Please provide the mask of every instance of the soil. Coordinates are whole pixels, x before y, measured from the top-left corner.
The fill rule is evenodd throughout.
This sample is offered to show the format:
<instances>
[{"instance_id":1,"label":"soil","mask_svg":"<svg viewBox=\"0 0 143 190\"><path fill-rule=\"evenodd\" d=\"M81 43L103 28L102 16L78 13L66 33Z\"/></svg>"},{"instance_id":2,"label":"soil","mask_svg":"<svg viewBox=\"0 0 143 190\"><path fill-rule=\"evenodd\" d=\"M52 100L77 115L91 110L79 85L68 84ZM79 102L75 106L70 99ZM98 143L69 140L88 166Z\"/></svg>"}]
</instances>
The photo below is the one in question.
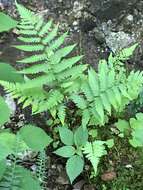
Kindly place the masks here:
<instances>
[{"instance_id":1,"label":"soil","mask_svg":"<svg viewBox=\"0 0 143 190\"><path fill-rule=\"evenodd\" d=\"M143 69L143 42L142 38L143 34L143 0L39 0L21 0L20 3L44 16L45 19L54 18L55 22L60 22L60 32L69 31L69 38L67 39L67 43L78 43L77 53L85 55L82 61L96 68L98 61L103 58L107 58L110 52L115 52L122 48L127 47L135 42L139 42L139 46L130 62L129 63L131 67ZM47 178L47 190L102 190L103 188L95 184L90 185L86 174L79 177L73 186L70 185L64 169L65 165L65 161L53 156L48 159ZM10 34L1 34L0 41L0 59L5 62L9 62L16 67L18 67L14 61L22 55L10 46L15 43L17 35L14 32ZM0 0L0 6L2 10L17 18L13 0ZM28 118L26 114L24 115L25 122L32 122L37 123L42 126L46 124L41 118L39 121L39 116ZM12 121L16 123L22 120L20 119L19 112L14 116ZM116 173L112 170L108 172L108 177L113 174L116 178ZM101 180L101 177L98 182L98 184ZM106 173L104 170L102 174Z\"/></svg>"}]
</instances>

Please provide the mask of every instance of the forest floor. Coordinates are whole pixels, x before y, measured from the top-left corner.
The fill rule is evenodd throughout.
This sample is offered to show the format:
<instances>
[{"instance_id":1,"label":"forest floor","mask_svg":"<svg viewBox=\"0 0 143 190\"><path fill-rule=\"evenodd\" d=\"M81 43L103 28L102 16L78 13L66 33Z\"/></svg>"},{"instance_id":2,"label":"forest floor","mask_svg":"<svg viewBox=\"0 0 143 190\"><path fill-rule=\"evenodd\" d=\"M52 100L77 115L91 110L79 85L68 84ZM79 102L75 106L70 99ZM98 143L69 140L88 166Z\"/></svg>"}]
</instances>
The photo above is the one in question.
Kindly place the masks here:
<instances>
[{"instance_id":1,"label":"forest floor","mask_svg":"<svg viewBox=\"0 0 143 190\"><path fill-rule=\"evenodd\" d=\"M69 31L69 36L66 43L77 43L77 53L84 55L82 62L89 64L96 68L98 61L102 58L107 58L110 52L115 52L122 48L126 47L138 41L140 44L131 60L127 63L133 68L143 69L143 0L39 0L21 0L20 3L44 16L46 20L52 17L55 21L60 23L60 32ZM48 157L47 170L47 190L143 190L143 182L142 178L143 174L143 151L139 150L137 151L127 145L126 140L117 139L116 146L103 160L100 164L100 169L98 177L95 179L90 179L88 171L88 164L87 169L83 175L78 178L73 186L71 186L65 172L65 161L55 156ZM14 49L10 47L16 40L17 35L14 31L12 34L4 34L0 36L0 52L1 60L12 64L17 67L15 63L16 59L21 55ZM18 107L17 112L13 117L10 125L14 127L19 125L23 122L33 122L40 126L45 128L47 120L39 119L39 117L43 118L43 116L28 116L27 109L23 114ZM0 8L4 11L17 18L15 7L11 0L0 0Z\"/></svg>"}]
</instances>

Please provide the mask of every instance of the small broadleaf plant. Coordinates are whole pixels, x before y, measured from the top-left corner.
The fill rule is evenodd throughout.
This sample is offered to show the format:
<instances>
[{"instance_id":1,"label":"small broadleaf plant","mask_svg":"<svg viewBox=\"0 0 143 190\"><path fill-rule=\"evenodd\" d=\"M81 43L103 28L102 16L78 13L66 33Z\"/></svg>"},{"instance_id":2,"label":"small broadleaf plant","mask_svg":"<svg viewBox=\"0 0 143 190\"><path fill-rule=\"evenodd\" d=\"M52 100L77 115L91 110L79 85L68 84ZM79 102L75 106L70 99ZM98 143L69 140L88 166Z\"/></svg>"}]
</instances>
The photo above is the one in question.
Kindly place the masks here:
<instances>
[{"instance_id":1,"label":"small broadleaf plant","mask_svg":"<svg viewBox=\"0 0 143 190\"><path fill-rule=\"evenodd\" d=\"M104 144L105 144L111 148L114 145L113 140L101 141L97 140L91 143L92 142L88 142L88 132L86 128L85 131L82 127L78 127L75 131L74 134L72 131L65 127L59 127L60 138L62 142L65 146L61 146L63 147L57 149L54 153L60 156L68 159L66 165L66 171L71 183L72 183L77 176L83 171L84 161L84 155L85 153L85 157L90 160L94 169L94 175L98 174L97 173L97 168L101 157L105 155L106 155L107 152L106 152Z\"/></svg>"}]
</instances>

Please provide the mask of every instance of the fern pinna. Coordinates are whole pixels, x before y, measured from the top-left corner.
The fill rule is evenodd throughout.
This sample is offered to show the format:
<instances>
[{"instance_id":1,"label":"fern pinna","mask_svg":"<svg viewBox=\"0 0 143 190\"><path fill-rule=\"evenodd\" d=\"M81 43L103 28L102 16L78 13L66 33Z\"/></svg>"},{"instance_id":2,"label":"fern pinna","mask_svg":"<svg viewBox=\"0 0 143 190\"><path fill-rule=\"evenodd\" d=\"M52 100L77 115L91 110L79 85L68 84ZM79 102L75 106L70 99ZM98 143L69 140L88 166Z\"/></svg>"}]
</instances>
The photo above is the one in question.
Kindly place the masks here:
<instances>
[{"instance_id":1,"label":"fern pinna","mask_svg":"<svg viewBox=\"0 0 143 190\"><path fill-rule=\"evenodd\" d=\"M67 32L58 37L58 24L54 25L51 19L48 23L45 23L42 17L36 15L32 12L21 5L16 3L17 8L21 18L21 20L18 26L20 36L18 39L23 42L23 44L14 46L18 49L23 51L32 53L33 54L17 62L28 66L24 69L19 72L31 76L32 74L32 79L28 78L23 84L17 83L17 84L5 82L0 82L10 94L11 93L15 98L20 98L19 103L23 102L25 107L32 104L32 109L33 113L41 112L49 109L54 116L57 109L63 114L65 108L63 103L68 95L75 91L79 88L82 75L83 71L85 71L88 65L75 65L80 59L81 61L82 56L76 56L68 58L67 57L72 51L75 47L75 45L71 45L61 48L61 46L64 42L67 36ZM57 115L61 115L60 113Z\"/></svg>"}]
</instances>

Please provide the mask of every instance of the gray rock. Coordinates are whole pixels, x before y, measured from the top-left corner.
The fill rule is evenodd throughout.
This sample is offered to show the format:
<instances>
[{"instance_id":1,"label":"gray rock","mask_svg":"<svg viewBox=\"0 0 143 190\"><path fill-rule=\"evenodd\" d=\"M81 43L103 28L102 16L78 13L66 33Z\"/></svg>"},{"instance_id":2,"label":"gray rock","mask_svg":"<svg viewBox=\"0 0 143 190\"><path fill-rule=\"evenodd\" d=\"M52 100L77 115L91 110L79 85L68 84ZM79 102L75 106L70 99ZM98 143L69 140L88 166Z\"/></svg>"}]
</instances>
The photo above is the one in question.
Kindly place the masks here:
<instances>
[{"instance_id":1,"label":"gray rock","mask_svg":"<svg viewBox=\"0 0 143 190\"><path fill-rule=\"evenodd\" d=\"M94 28L93 33L94 31L94 35L96 39L99 43L101 43L105 42L105 36L103 32L99 29L98 28Z\"/></svg>"},{"instance_id":2,"label":"gray rock","mask_svg":"<svg viewBox=\"0 0 143 190\"><path fill-rule=\"evenodd\" d=\"M110 21L107 22L109 23L102 23L102 29L105 35L105 40L108 47L114 52L115 52L123 48L127 47L133 43L137 41L136 40L134 36L134 35L129 34L123 31L113 32L112 29L112 22Z\"/></svg>"},{"instance_id":3,"label":"gray rock","mask_svg":"<svg viewBox=\"0 0 143 190\"><path fill-rule=\"evenodd\" d=\"M111 19L111 20L116 19L122 15L123 11L125 11L135 4L137 0L99 0L101 1L97 0L90 0L91 4L91 8L89 9L92 9L92 12L96 13L97 16L99 20L103 21L107 21Z\"/></svg>"},{"instance_id":4,"label":"gray rock","mask_svg":"<svg viewBox=\"0 0 143 190\"><path fill-rule=\"evenodd\" d=\"M8 95L5 95L5 101L7 104L10 110L12 115L14 115L16 110L16 103L15 103L13 98L12 98L10 94L6 94Z\"/></svg>"},{"instance_id":5,"label":"gray rock","mask_svg":"<svg viewBox=\"0 0 143 190\"><path fill-rule=\"evenodd\" d=\"M107 37L106 35L105 41L106 39L106 43L114 53L115 52L119 50L128 46L136 41L134 37L135 36L129 35L129 34L122 31L118 31L120 32L111 32Z\"/></svg>"}]
</instances>

